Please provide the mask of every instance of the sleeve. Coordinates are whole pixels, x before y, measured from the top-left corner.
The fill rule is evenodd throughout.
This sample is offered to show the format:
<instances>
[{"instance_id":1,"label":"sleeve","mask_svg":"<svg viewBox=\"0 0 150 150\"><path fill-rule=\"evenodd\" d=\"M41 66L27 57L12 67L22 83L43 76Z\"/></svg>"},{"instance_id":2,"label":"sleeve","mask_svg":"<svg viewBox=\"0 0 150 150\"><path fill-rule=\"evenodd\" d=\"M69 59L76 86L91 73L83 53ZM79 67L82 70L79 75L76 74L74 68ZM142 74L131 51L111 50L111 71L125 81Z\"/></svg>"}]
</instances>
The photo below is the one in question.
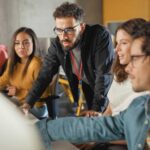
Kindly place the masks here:
<instances>
[{"instance_id":1,"label":"sleeve","mask_svg":"<svg viewBox=\"0 0 150 150\"><path fill-rule=\"evenodd\" d=\"M42 65L42 61L39 57L37 57L33 59L36 59L32 65L31 68L28 69L32 70L32 76L33 80L36 80L38 76L40 69Z\"/></svg>"},{"instance_id":2,"label":"sleeve","mask_svg":"<svg viewBox=\"0 0 150 150\"><path fill-rule=\"evenodd\" d=\"M37 122L37 126L40 133L45 146L47 150L50 150L50 143L53 141L68 141L72 143L78 143L93 142L91 141L98 142L104 142L114 140L122 140L125 138L124 135L124 122L123 115L117 115L119 116L111 117L113 116L107 117L95 117L91 118L87 117L77 117L79 118L74 117L70 117L60 118L55 120L51 120L47 119Z\"/></svg>"},{"instance_id":3,"label":"sleeve","mask_svg":"<svg viewBox=\"0 0 150 150\"><path fill-rule=\"evenodd\" d=\"M56 47L54 43L52 41L50 48L48 50L48 54L44 57L44 61L42 66L40 70L37 78L35 82L34 83L32 88L27 96L26 101L29 105L33 106L36 101L37 100L39 99L45 90L47 88L53 77L58 71L59 65L59 61L56 54Z\"/></svg>"},{"instance_id":4,"label":"sleeve","mask_svg":"<svg viewBox=\"0 0 150 150\"><path fill-rule=\"evenodd\" d=\"M94 60L95 68L95 74L96 80L95 78L94 96L92 109L98 111L103 112L106 108L108 104L108 101L107 94L111 85L113 78L112 74L110 72L114 57L114 50L111 37L108 31L104 29L105 30L99 30L96 37L95 48Z\"/></svg>"}]
</instances>

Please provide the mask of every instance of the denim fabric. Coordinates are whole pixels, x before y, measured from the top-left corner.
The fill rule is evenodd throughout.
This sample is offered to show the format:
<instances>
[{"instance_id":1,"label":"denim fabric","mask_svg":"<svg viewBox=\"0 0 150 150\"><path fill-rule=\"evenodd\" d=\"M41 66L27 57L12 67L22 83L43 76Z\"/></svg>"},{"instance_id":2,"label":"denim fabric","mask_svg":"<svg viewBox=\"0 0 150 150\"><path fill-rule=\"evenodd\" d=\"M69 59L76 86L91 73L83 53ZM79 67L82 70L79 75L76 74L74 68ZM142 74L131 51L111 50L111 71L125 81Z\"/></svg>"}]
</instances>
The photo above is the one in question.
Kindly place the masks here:
<instances>
[{"instance_id":1,"label":"denim fabric","mask_svg":"<svg viewBox=\"0 0 150 150\"><path fill-rule=\"evenodd\" d=\"M129 150L143 150L148 131L150 128L150 102L149 98L150 99L149 95L144 95L146 96L141 96L135 99L128 109L115 116L111 116L93 117L89 118L85 117L67 117L54 120L48 120L48 119L40 121L37 124L38 127L47 150L50 150L50 142L54 141L63 140L69 141L75 143L82 143L92 141L98 142L99 141L104 142L114 140L123 140L123 139L127 141L127 145Z\"/></svg>"},{"instance_id":2,"label":"denim fabric","mask_svg":"<svg viewBox=\"0 0 150 150\"><path fill-rule=\"evenodd\" d=\"M36 123L37 128L40 129L41 139L42 140L44 145L46 149L47 150L51 150L51 148L50 141L51 141L49 136L47 132L47 122L50 120L48 119L44 119Z\"/></svg>"}]
</instances>

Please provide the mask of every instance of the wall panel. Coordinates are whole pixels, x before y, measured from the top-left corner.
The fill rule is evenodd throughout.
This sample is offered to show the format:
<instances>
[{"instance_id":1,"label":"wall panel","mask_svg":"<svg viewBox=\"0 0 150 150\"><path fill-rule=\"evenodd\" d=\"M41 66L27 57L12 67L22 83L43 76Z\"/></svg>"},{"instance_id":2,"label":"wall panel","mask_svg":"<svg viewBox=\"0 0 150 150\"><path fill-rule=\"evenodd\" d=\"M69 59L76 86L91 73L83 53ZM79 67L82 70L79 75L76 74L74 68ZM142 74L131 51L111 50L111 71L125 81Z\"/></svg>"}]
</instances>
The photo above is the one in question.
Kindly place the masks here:
<instances>
[{"instance_id":1,"label":"wall panel","mask_svg":"<svg viewBox=\"0 0 150 150\"><path fill-rule=\"evenodd\" d=\"M103 0L103 5L102 3L103 9L103 23L106 24L109 22L118 21L123 21L127 20L131 18L140 17L144 18L148 20L150 20L150 0Z\"/></svg>"}]
</instances>

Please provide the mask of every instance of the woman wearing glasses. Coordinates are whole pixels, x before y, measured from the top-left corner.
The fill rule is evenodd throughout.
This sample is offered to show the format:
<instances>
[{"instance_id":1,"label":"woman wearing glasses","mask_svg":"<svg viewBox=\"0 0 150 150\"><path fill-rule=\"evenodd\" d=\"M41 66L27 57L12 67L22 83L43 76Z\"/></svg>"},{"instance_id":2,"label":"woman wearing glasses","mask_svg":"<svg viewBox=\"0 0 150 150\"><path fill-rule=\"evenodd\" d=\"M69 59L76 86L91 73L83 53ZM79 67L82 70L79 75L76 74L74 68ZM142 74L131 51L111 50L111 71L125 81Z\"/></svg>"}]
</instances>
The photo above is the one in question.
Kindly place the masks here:
<instances>
[{"instance_id":1,"label":"woman wearing glasses","mask_svg":"<svg viewBox=\"0 0 150 150\"><path fill-rule=\"evenodd\" d=\"M2 90L6 90L8 95L13 97L15 96L18 101L19 105L22 105L29 91L37 77L38 74L41 66L41 59L35 56L35 52L38 48L38 44L37 37L33 30L29 28L25 27L20 27L14 34L12 40L12 48L11 53L6 70L2 76L0 78L0 89ZM35 116L40 118L45 117L48 115L47 107L46 107L45 103L41 101L39 102L37 101L33 108L32 107L31 111ZM48 93L48 89L44 92L43 97L47 97L49 92Z\"/></svg>"}]
</instances>

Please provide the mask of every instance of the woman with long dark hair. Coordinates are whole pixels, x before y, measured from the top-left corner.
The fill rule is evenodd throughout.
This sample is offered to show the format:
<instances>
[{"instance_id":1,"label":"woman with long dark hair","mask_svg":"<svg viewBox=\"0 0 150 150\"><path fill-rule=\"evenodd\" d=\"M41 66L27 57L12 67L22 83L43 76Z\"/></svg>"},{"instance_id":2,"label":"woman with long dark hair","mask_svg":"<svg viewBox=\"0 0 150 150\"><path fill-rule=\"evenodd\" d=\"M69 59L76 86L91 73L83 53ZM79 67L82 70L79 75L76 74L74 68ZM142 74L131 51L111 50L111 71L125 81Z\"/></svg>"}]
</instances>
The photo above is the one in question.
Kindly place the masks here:
<instances>
[{"instance_id":1,"label":"woman with long dark hair","mask_svg":"<svg viewBox=\"0 0 150 150\"><path fill-rule=\"evenodd\" d=\"M39 50L38 49L38 42L37 37L35 33L32 29L25 27L20 27L14 34L12 40L12 46L11 50L10 57L8 60L8 64L6 70L2 76L0 78L0 89L4 89L7 90L7 94L10 96L14 96L18 99L19 105L22 105L29 91L37 77L38 74L42 63L40 58L35 56L35 51ZM32 113L36 116L40 118L41 117L46 117L48 114L47 108L45 104L45 102L40 100L34 106L31 110ZM49 93L48 88L43 95L43 97L47 97Z\"/></svg>"}]
</instances>

